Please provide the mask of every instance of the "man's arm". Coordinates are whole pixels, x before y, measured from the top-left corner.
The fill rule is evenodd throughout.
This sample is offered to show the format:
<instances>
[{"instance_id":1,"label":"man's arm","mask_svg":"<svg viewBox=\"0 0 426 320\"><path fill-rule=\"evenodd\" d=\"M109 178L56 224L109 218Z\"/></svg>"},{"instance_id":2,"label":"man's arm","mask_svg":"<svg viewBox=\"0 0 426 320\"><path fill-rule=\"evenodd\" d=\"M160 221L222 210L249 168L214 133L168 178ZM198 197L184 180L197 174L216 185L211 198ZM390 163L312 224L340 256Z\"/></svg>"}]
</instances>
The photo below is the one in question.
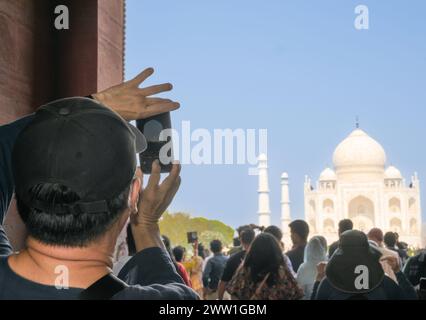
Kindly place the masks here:
<instances>
[{"instance_id":1,"label":"man's arm","mask_svg":"<svg viewBox=\"0 0 426 320\"><path fill-rule=\"evenodd\" d=\"M399 291L398 295L400 295L402 300L417 300L418 298L417 294L413 286L409 281L405 275L401 270L401 266L397 257L393 256L386 256L381 258L381 261L387 262L391 267L395 274L399 285L398 291Z\"/></svg>"},{"instance_id":2,"label":"man's arm","mask_svg":"<svg viewBox=\"0 0 426 320\"><path fill-rule=\"evenodd\" d=\"M7 125L0 126L0 256L9 256L13 251L10 242L2 225L11 202L14 190L14 183L12 175L12 166L11 159L13 146L17 137L22 130L26 127L28 123L32 121L33 116L30 115Z\"/></svg>"},{"instance_id":3,"label":"man's arm","mask_svg":"<svg viewBox=\"0 0 426 320\"><path fill-rule=\"evenodd\" d=\"M8 256L12 254L13 253L13 249L7 236L3 228L4 227L0 225L0 256Z\"/></svg>"},{"instance_id":4,"label":"man's arm","mask_svg":"<svg viewBox=\"0 0 426 320\"><path fill-rule=\"evenodd\" d=\"M152 171L146 188L140 191L138 207L131 217L131 225L136 247L138 253L124 266L119 275L120 279L136 287L130 289L136 297L140 292L141 296L147 290L154 290L159 299L167 298L172 299L182 298L193 299L199 298L194 291L185 285L181 277L177 274L170 257L165 248L161 237L158 223L162 215L168 207L180 186L180 165L174 164L168 177L160 184L161 170L158 160L152 164ZM137 176L142 180L142 174L139 169Z\"/></svg>"},{"instance_id":5,"label":"man's arm","mask_svg":"<svg viewBox=\"0 0 426 320\"><path fill-rule=\"evenodd\" d=\"M210 280L210 274L212 270L212 260L210 259L207 263L205 269L203 273L202 282L203 280L203 287L205 288L209 288Z\"/></svg>"},{"instance_id":6,"label":"man's arm","mask_svg":"<svg viewBox=\"0 0 426 320\"><path fill-rule=\"evenodd\" d=\"M406 300L418 300L418 297L415 289L413 286L402 271L398 271L400 272L395 273L399 286L401 289L403 293L403 299Z\"/></svg>"},{"instance_id":7,"label":"man's arm","mask_svg":"<svg viewBox=\"0 0 426 320\"><path fill-rule=\"evenodd\" d=\"M228 282L226 282L222 280L219 282L218 289L218 298L219 300L223 300L225 291L226 290L226 286Z\"/></svg>"},{"instance_id":8,"label":"man's arm","mask_svg":"<svg viewBox=\"0 0 426 320\"><path fill-rule=\"evenodd\" d=\"M32 121L33 117L32 114L7 125L0 126L0 224L2 224L13 196L14 188L14 183L12 175L12 162L11 164L12 151L15 141L20 132Z\"/></svg>"}]
</instances>

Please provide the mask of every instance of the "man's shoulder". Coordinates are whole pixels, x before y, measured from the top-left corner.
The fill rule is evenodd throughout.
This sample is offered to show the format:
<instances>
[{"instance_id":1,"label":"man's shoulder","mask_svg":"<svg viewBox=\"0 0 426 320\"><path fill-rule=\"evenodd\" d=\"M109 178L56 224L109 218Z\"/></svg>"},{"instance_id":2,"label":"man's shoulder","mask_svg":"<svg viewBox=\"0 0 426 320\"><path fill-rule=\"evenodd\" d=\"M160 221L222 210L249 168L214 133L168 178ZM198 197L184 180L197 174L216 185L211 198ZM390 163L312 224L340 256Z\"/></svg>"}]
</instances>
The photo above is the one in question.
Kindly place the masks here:
<instances>
[{"instance_id":1,"label":"man's shoulder","mask_svg":"<svg viewBox=\"0 0 426 320\"><path fill-rule=\"evenodd\" d=\"M318 287L317 294L315 298L318 300L328 300L329 298L333 293L337 293L338 291L337 289L333 287L331 283L327 277L326 277L319 283Z\"/></svg>"},{"instance_id":2,"label":"man's shoulder","mask_svg":"<svg viewBox=\"0 0 426 320\"><path fill-rule=\"evenodd\" d=\"M414 256L409 258L406 264L406 268L410 269L411 268L417 268L422 265L426 265L426 251L424 251Z\"/></svg>"},{"instance_id":3,"label":"man's shoulder","mask_svg":"<svg viewBox=\"0 0 426 320\"><path fill-rule=\"evenodd\" d=\"M7 141L11 138L15 138L19 132L29 124L32 120L34 116L33 115L29 115L10 123L4 125L0 125L0 141Z\"/></svg>"},{"instance_id":4,"label":"man's shoulder","mask_svg":"<svg viewBox=\"0 0 426 320\"><path fill-rule=\"evenodd\" d=\"M199 300L199 296L190 288L183 284L177 283L171 283L165 285L155 284L148 286L133 285L129 286L115 295L112 300Z\"/></svg>"},{"instance_id":5,"label":"man's shoulder","mask_svg":"<svg viewBox=\"0 0 426 320\"><path fill-rule=\"evenodd\" d=\"M226 264L227 267L233 266L237 265L238 266L244 258L245 256L245 252L239 252L237 253L232 255L227 259Z\"/></svg>"},{"instance_id":6,"label":"man's shoulder","mask_svg":"<svg viewBox=\"0 0 426 320\"><path fill-rule=\"evenodd\" d=\"M229 257L224 255L225 254L220 254L213 256L212 259L208 260L212 262L217 261L223 262L224 261L228 261Z\"/></svg>"},{"instance_id":7,"label":"man's shoulder","mask_svg":"<svg viewBox=\"0 0 426 320\"><path fill-rule=\"evenodd\" d=\"M304 252L304 246L299 246L297 247L292 249L287 252L286 255L290 258L295 257L293 256L298 255L301 253L299 252Z\"/></svg>"},{"instance_id":8,"label":"man's shoulder","mask_svg":"<svg viewBox=\"0 0 426 320\"><path fill-rule=\"evenodd\" d=\"M337 249L339 245L339 241L336 241L331 244L329 249L334 251L335 250Z\"/></svg>"},{"instance_id":9,"label":"man's shoulder","mask_svg":"<svg viewBox=\"0 0 426 320\"><path fill-rule=\"evenodd\" d=\"M390 250L386 248L380 248L381 250L383 255L388 255L393 256L399 258L399 256L398 252Z\"/></svg>"},{"instance_id":10,"label":"man's shoulder","mask_svg":"<svg viewBox=\"0 0 426 320\"><path fill-rule=\"evenodd\" d=\"M238 252L234 254L229 257L228 261L234 261L243 259L245 257L246 253L245 251L242 251Z\"/></svg>"},{"instance_id":11,"label":"man's shoulder","mask_svg":"<svg viewBox=\"0 0 426 320\"><path fill-rule=\"evenodd\" d=\"M295 253L295 249L292 249L288 251L284 254L287 256L287 257L291 259L291 258Z\"/></svg>"}]
</instances>

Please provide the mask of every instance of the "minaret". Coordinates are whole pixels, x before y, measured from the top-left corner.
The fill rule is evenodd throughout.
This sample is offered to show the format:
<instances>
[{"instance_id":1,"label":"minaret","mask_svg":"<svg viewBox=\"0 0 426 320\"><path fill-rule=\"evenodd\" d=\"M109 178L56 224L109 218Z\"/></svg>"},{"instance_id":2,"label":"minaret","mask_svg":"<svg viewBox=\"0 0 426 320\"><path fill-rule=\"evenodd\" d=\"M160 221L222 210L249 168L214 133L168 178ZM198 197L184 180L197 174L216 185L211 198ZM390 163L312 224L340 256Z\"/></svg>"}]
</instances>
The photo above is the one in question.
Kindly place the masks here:
<instances>
[{"instance_id":1,"label":"minaret","mask_svg":"<svg viewBox=\"0 0 426 320\"><path fill-rule=\"evenodd\" d=\"M291 221L290 203L289 190L289 179L288 175L285 171L281 177L281 227L283 234L283 241L286 247L291 246L290 235L289 225Z\"/></svg>"},{"instance_id":2,"label":"minaret","mask_svg":"<svg viewBox=\"0 0 426 320\"><path fill-rule=\"evenodd\" d=\"M264 153L259 156L258 172L259 180L259 187L258 191L259 199L259 209L258 213L259 217L259 226L263 226L266 227L270 226L270 217L271 211L270 213L269 191L268 170L267 161L267 157Z\"/></svg>"}]
</instances>

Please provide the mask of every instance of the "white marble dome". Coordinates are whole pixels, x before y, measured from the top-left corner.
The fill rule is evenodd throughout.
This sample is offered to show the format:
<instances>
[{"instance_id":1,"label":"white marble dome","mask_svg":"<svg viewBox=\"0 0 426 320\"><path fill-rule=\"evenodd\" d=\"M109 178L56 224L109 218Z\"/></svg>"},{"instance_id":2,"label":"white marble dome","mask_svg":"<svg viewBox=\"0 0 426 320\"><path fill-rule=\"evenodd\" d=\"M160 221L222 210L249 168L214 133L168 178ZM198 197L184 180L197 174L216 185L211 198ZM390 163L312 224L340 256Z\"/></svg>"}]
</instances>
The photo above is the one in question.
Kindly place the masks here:
<instances>
[{"instance_id":1,"label":"white marble dome","mask_svg":"<svg viewBox=\"0 0 426 320\"><path fill-rule=\"evenodd\" d=\"M337 178L336 174L333 169L327 168L320 174L319 181L335 181Z\"/></svg>"},{"instance_id":2,"label":"white marble dome","mask_svg":"<svg viewBox=\"0 0 426 320\"><path fill-rule=\"evenodd\" d=\"M333 162L336 169L352 167L379 167L384 169L386 161L386 154L384 149L377 141L370 137L367 133L360 129L356 129L345 139L338 145L334 152L333 158Z\"/></svg>"},{"instance_id":3,"label":"white marble dome","mask_svg":"<svg viewBox=\"0 0 426 320\"><path fill-rule=\"evenodd\" d=\"M400 171L400 170L393 166L390 166L386 169L385 174L385 179L396 179L400 180L403 179L402 175Z\"/></svg>"}]
</instances>

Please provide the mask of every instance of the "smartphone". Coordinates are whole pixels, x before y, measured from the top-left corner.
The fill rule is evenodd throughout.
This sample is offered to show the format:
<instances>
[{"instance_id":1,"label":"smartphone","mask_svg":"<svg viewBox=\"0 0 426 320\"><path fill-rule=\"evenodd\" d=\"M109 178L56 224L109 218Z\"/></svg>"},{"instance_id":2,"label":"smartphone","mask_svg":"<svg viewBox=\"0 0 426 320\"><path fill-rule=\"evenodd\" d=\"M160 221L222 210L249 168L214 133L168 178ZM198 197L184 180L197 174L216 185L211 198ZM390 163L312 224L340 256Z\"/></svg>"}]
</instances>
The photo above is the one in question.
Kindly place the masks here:
<instances>
[{"instance_id":1,"label":"smartphone","mask_svg":"<svg viewBox=\"0 0 426 320\"><path fill-rule=\"evenodd\" d=\"M139 155L140 166L143 173L151 173L152 168L152 164L155 160L159 160L161 168L161 173L168 173L171 171L174 159L173 158L173 150L171 133L171 120L170 111L156 116L141 120L136 121L136 125L137 127L145 137L147 141L147 149Z\"/></svg>"},{"instance_id":2,"label":"smartphone","mask_svg":"<svg viewBox=\"0 0 426 320\"><path fill-rule=\"evenodd\" d=\"M188 243L191 244L195 243L198 239L198 235L197 232L188 232L187 235Z\"/></svg>"}]
</instances>

